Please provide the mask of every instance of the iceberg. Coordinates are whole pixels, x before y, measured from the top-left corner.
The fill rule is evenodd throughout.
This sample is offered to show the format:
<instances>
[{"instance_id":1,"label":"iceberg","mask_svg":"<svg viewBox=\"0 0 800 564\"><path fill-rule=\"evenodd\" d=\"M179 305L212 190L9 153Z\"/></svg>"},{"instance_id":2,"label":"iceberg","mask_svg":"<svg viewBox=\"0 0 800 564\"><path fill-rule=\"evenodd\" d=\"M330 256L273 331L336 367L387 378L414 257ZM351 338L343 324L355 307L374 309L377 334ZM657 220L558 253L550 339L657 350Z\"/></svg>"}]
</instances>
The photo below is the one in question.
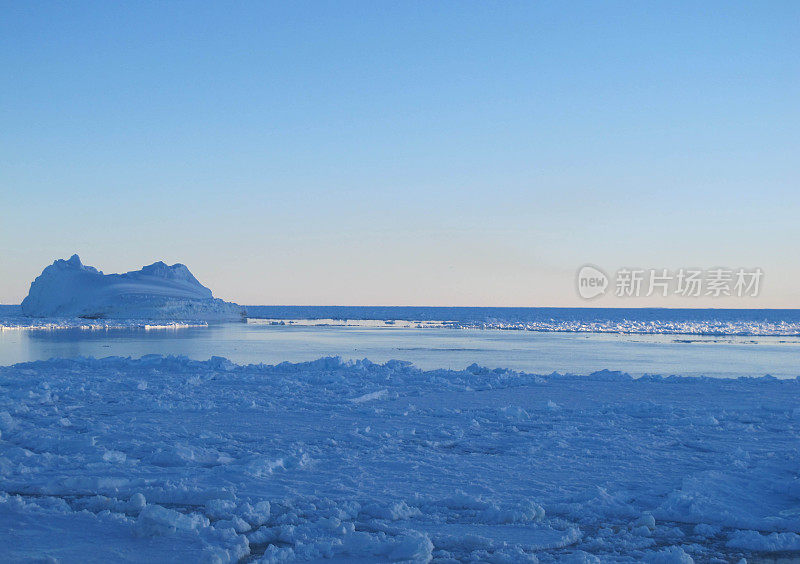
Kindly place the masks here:
<instances>
[{"instance_id":1,"label":"iceberg","mask_svg":"<svg viewBox=\"0 0 800 564\"><path fill-rule=\"evenodd\" d=\"M120 274L105 274L93 267L83 264L76 253L68 260L57 260L49 266L32 282L29 293L20 306L22 314L31 317L79 317L91 319L146 319L221 320L242 319L245 313L244 308L237 304L214 298L210 289L201 284L183 264L168 265L160 261L138 270Z\"/></svg>"}]
</instances>

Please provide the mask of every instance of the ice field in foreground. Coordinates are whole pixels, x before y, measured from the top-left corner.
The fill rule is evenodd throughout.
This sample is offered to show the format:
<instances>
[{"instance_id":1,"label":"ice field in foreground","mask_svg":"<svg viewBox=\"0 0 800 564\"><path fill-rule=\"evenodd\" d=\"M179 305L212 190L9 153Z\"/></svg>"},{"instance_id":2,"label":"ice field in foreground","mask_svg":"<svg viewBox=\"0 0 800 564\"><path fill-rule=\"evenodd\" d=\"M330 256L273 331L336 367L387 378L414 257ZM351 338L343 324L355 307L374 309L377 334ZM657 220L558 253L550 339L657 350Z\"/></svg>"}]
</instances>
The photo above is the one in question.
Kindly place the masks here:
<instances>
[{"instance_id":1,"label":"ice field in foreground","mask_svg":"<svg viewBox=\"0 0 800 564\"><path fill-rule=\"evenodd\" d=\"M537 376L473 366L463 371L421 371L406 363L344 363L335 357L302 364L237 366L220 357L204 362L177 357L150 356L137 360L119 358L56 360L0 367L0 529L2 561L55 558L61 561L338 561L488 562L611 561L691 562L800 554L800 455L800 381L772 379L632 378L605 371L586 376Z\"/></svg>"}]
</instances>

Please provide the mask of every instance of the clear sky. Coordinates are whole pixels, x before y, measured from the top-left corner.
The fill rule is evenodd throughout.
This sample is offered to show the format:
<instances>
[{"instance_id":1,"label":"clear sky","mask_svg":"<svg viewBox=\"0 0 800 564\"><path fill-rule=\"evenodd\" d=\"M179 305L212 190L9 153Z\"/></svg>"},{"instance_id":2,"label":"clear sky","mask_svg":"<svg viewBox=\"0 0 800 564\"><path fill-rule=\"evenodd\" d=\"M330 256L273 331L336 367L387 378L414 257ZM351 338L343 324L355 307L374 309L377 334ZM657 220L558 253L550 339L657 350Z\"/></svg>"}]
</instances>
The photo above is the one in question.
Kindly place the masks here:
<instances>
[{"instance_id":1,"label":"clear sky","mask_svg":"<svg viewBox=\"0 0 800 564\"><path fill-rule=\"evenodd\" d=\"M84 262L108 272L127 271L158 260L184 263L219 297L252 304L800 307L800 3L796 2L96 2L4 2L0 2L0 303L19 303L44 265L79 252ZM760 267L765 271L761 297L747 300L602 298L588 305L575 294L574 272L586 262L605 268Z\"/></svg>"}]
</instances>

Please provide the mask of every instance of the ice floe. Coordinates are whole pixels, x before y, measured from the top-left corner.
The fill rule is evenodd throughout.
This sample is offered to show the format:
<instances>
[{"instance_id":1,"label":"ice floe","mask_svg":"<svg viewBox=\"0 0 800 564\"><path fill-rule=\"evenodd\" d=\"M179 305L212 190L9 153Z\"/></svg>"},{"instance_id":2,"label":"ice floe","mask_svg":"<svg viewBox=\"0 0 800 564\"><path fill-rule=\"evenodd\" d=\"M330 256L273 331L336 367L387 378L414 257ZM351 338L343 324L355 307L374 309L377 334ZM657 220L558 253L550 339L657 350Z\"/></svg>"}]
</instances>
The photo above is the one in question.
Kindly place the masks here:
<instances>
[{"instance_id":1,"label":"ice floe","mask_svg":"<svg viewBox=\"0 0 800 564\"><path fill-rule=\"evenodd\" d=\"M800 457L798 453L800 381L768 378L634 378L604 371L587 376L535 375L472 366L462 371L422 371L405 362L344 362L334 357L298 364L240 366L218 357L206 362L154 355L141 358L65 359L0 367L0 527L19 539L0 548L4 560L38 559L160 561L281 561L546 562L689 562L800 554Z\"/></svg>"}]
</instances>

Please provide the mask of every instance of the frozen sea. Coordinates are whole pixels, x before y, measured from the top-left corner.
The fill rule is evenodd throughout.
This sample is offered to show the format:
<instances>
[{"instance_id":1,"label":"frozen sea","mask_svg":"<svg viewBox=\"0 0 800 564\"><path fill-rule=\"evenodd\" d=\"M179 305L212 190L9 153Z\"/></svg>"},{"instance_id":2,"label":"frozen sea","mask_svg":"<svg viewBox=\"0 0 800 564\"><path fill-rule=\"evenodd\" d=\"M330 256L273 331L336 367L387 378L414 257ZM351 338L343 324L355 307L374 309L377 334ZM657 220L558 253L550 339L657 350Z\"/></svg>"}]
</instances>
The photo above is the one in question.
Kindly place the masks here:
<instances>
[{"instance_id":1,"label":"frozen sea","mask_svg":"<svg viewBox=\"0 0 800 564\"><path fill-rule=\"evenodd\" d=\"M678 562L790 562L800 560L800 342L797 312L518 310L424 312L416 308L317 308L265 308L249 308L262 318L203 326L73 319L20 320L11 309L0 314L0 562Z\"/></svg>"},{"instance_id":2,"label":"frozen sea","mask_svg":"<svg viewBox=\"0 0 800 564\"><path fill-rule=\"evenodd\" d=\"M141 325L108 327L86 320L74 320L72 324L95 324L81 328L0 331L0 365L62 357L142 356L147 354L182 355L201 361L217 355L242 364L302 362L335 355L347 360L368 359L376 363L402 359L424 369L462 369L474 363L490 368L507 368L536 374L563 373L586 374L603 369L622 371L637 377L646 374L727 377L771 375L782 379L800 376L800 310L676 310L650 309L491 308L327 307L250 306L247 312L261 316L246 323L212 323L204 327L152 328Z\"/></svg>"},{"instance_id":3,"label":"frozen sea","mask_svg":"<svg viewBox=\"0 0 800 564\"><path fill-rule=\"evenodd\" d=\"M772 375L781 378L793 378L800 375L800 337L755 336L717 336L599 333L575 333L438 328L289 325L284 326L255 323L218 323L203 327L145 329L137 328L33 330L24 331L10 330L0 332L0 364L5 365L28 361L62 357L144 356L148 354L183 355L196 360L207 360L212 356L221 356L237 363L249 364L309 361L328 356L338 356L347 360L368 359L372 361L404 360L424 369L444 368L462 369L474 363L491 368L508 368L537 374L562 373L586 374L602 369L623 371L635 376L646 374L728 377Z\"/></svg>"}]
</instances>

